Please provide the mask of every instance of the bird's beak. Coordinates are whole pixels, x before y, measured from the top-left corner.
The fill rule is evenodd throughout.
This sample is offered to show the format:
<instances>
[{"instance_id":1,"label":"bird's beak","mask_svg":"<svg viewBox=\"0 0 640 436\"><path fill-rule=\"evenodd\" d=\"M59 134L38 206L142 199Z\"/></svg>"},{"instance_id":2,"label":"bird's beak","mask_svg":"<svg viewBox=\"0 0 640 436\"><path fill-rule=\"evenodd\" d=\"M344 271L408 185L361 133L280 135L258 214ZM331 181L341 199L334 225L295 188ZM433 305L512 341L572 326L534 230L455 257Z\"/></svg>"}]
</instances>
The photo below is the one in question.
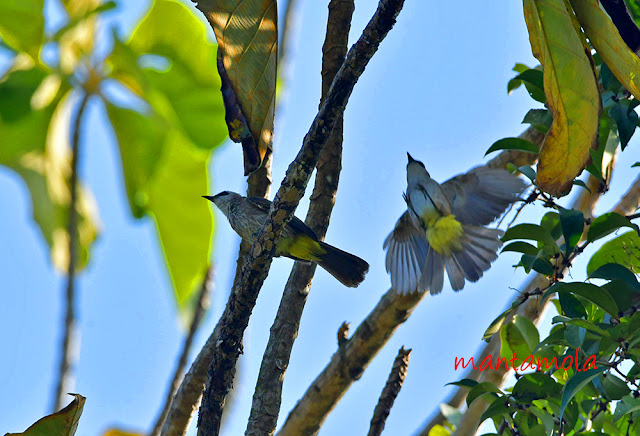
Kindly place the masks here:
<instances>
[{"instance_id":1,"label":"bird's beak","mask_svg":"<svg viewBox=\"0 0 640 436\"><path fill-rule=\"evenodd\" d=\"M417 161L407 152L408 161L409 163Z\"/></svg>"},{"instance_id":2,"label":"bird's beak","mask_svg":"<svg viewBox=\"0 0 640 436\"><path fill-rule=\"evenodd\" d=\"M212 196L201 196L204 198L210 201L213 201L214 199L214 197Z\"/></svg>"}]
</instances>

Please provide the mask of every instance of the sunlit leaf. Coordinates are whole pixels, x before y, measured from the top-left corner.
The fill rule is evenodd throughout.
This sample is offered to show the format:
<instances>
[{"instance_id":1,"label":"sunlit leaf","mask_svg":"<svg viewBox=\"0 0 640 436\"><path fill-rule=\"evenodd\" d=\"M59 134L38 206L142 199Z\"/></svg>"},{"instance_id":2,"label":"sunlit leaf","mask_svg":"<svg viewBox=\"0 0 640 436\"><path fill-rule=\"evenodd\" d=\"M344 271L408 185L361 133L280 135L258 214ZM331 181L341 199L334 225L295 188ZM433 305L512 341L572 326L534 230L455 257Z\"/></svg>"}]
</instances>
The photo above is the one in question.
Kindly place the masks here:
<instances>
[{"instance_id":1,"label":"sunlit leaf","mask_svg":"<svg viewBox=\"0 0 640 436\"><path fill-rule=\"evenodd\" d=\"M8 99L0 99L0 164L10 168L20 175L28 187L32 200L33 216L50 248L52 261L56 268L66 271L69 261L69 249L68 221L70 202L70 192L71 152L69 143L70 133L71 113L74 102L67 93L69 88L63 83L54 84L52 96L39 103L37 111L33 106L39 91L47 84L47 73L35 68L11 71L0 84L0 90ZM78 228L78 269L85 266L89 258L89 250L98 233L97 207L93 198L87 190L80 186L77 207L79 215Z\"/></svg>"},{"instance_id":2,"label":"sunlit leaf","mask_svg":"<svg viewBox=\"0 0 640 436\"><path fill-rule=\"evenodd\" d=\"M63 0L62 2L68 14L68 20L67 29L58 36L59 50L58 49L60 68L64 74L68 74L72 73L83 59L87 59L93 51L96 27L96 15L94 11L100 7L100 0Z\"/></svg>"},{"instance_id":3,"label":"sunlit leaf","mask_svg":"<svg viewBox=\"0 0 640 436\"><path fill-rule=\"evenodd\" d=\"M276 85L276 75L278 32L277 25L277 9L275 0L202 0L197 3L197 8L203 12L213 27L218 42L222 60L220 73L228 77L232 91L257 145L257 152L261 160L271 150L274 116ZM246 144L242 143L245 148L245 174L257 169L261 162L247 159ZM242 120L227 113L227 120L232 140L235 128ZM226 99L227 107L234 106L230 100Z\"/></svg>"},{"instance_id":4,"label":"sunlit leaf","mask_svg":"<svg viewBox=\"0 0 640 436\"><path fill-rule=\"evenodd\" d=\"M38 58L44 35L44 16L43 12L44 4L44 0L3 0L0 4L0 38L11 47L25 52L31 56L35 61Z\"/></svg>"},{"instance_id":5,"label":"sunlit leaf","mask_svg":"<svg viewBox=\"0 0 640 436\"><path fill-rule=\"evenodd\" d=\"M112 68L111 75L147 101L155 112L191 139L195 145L204 149L216 148L228 135L224 120L224 108L220 92L220 80L215 71L216 65L215 57L216 45L206 39L206 24L195 17L183 4L168 0L157 0L126 43L115 40L113 51L108 60ZM167 28L173 29L172 33L165 32ZM179 34L181 38L175 38L175 34ZM168 65L159 65L164 61Z\"/></svg>"},{"instance_id":6,"label":"sunlit leaf","mask_svg":"<svg viewBox=\"0 0 640 436\"><path fill-rule=\"evenodd\" d=\"M640 234L640 228L626 217L615 212L611 212L599 216L592 222L587 233L587 241L592 242L605 236L623 227L628 227L633 229Z\"/></svg>"},{"instance_id":7,"label":"sunlit leaf","mask_svg":"<svg viewBox=\"0 0 640 436\"><path fill-rule=\"evenodd\" d=\"M116 39L108 62L111 67L110 75L147 102L150 106L134 111L107 103L107 111L119 143L128 197L134 217L152 216L155 221L179 307L184 315L192 308L190 304L203 279L209 261L213 228L210 204L201 198L209 189L207 170L211 152L223 142L227 136L222 99L220 93L220 79L216 73L216 45L207 40L207 25L182 4L171 0L156 0L126 43Z\"/></svg>"},{"instance_id":8,"label":"sunlit leaf","mask_svg":"<svg viewBox=\"0 0 640 436\"><path fill-rule=\"evenodd\" d=\"M590 54L586 52L562 0L524 0L525 15L533 53L540 61L544 68L544 80L547 103L554 120L541 148L537 174L537 184L539 188L555 196L565 195L571 188L573 181L583 170L589 157L589 151L595 144L597 138L598 120L600 109L600 97Z\"/></svg>"},{"instance_id":9,"label":"sunlit leaf","mask_svg":"<svg viewBox=\"0 0 640 436\"><path fill-rule=\"evenodd\" d=\"M587 267L587 273L591 274L603 265L611 263L617 263L623 265L634 273L640 273L640 239L635 231L630 231L619 236L603 244L591 258Z\"/></svg>"},{"instance_id":10,"label":"sunlit leaf","mask_svg":"<svg viewBox=\"0 0 640 436\"><path fill-rule=\"evenodd\" d=\"M80 417L81 417L86 398L78 394L72 394L75 398L70 404L61 410L51 415L46 416L35 423L22 433L7 433L7 436L16 436L20 435L27 436L71 436L75 435Z\"/></svg>"},{"instance_id":11,"label":"sunlit leaf","mask_svg":"<svg viewBox=\"0 0 640 436\"><path fill-rule=\"evenodd\" d=\"M213 220L209 205L200 196L209 189L207 169L210 151L195 147L189 140L153 114L143 115L134 111L107 104L107 112L119 143L126 186L133 214L138 217L148 214L154 217L180 309L185 309L203 280L209 260L212 241Z\"/></svg>"}]
</instances>

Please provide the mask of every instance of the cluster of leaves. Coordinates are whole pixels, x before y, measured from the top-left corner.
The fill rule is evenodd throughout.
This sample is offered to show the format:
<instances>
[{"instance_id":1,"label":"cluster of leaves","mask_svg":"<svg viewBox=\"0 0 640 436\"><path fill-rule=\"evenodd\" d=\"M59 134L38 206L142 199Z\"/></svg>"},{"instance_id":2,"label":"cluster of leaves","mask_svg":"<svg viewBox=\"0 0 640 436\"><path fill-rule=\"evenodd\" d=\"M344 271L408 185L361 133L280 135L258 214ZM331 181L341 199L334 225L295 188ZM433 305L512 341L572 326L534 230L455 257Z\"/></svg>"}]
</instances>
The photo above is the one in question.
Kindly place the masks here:
<instances>
[{"instance_id":1,"label":"cluster of leaves","mask_svg":"<svg viewBox=\"0 0 640 436\"><path fill-rule=\"evenodd\" d=\"M0 6L0 34L3 52L11 58L10 67L0 76L0 163L14 170L26 183L32 198L34 218L51 249L51 257L57 269L66 270L68 264L71 152L69 144L72 109L79 96L86 93L100 101L101 117L105 113L118 141L124 179L132 215L137 218L151 216L155 221L179 308L186 309L202 281L210 259L213 219L209 205L199 197L208 191L208 164L211 152L227 138L219 78L216 72L216 45L207 41L205 24L182 4L171 0L157 0L125 42L114 34L112 52L106 56L95 52L96 22L100 15L116 7L113 2L101 3L97 0L62 0L67 22L50 34L45 29L44 0L5 2ZM80 218L77 231L79 252L78 267L86 266L92 244L98 233L98 211L89 191L82 188L77 206ZM43 50L58 55L42 57Z\"/></svg>"},{"instance_id":2,"label":"cluster of leaves","mask_svg":"<svg viewBox=\"0 0 640 436\"><path fill-rule=\"evenodd\" d=\"M521 253L517 267L544 275L549 279L547 286L522 296L490 325L483 338L487 340L497 333L501 340L500 355L508 360L516 358L516 382L511 388L501 389L491 383L465 379L453 384L469 388L467 404L484 400L488 406L480 421L493 420L498 434L514 435L593 434L621 435L640 434L640 296L640 228L627 217L611 212L587 221L581 211L562 208L549 196L567 193L562 184L579 175L583 168L601 181L600 190L605 191L608 187L613 157L619 147L624 151L638 124L638 116L634 109L638 106L637 80L632 69L640 65L638 58L625 46L609 19L600 9L596 0L525 2L525 13L534 53L543 64L532 69L519 63L514 69L517 74L508 84L509 93L523 85L531 97L546 107L529 110L523 121L546 135L542 149L522 138L505 138L495 142L487 152L510 149L540 154L537 168L511 166L512 171L525 175L536 187L527 202L541 199L545 207L553 208L538 223L519 224L508 229L503 238L507 244L502 251ZM557 310L549 336L542 338L533 322L521 316L508 317L517 307L533 296L542 304L550 298ZM601 245L588 262L585 281L564 282L573 261L587 246L625 227L632 229ZM570 125L581 125L584 133L595 127L594 140L571 133ZM588 72L595 78L597 102L591 98L591 83L586 74L572 76L574 70ZM545 159L545 153L566 166L567 171L549 170L554 165ZM571 171L571 159L584 161ZM580 96L576 101L562 97L569 93ZM572 184L588 189L582 181L575 179ZM603 46L604 39L615 51Z\"/></svg>"},{"instance_id":3,"label":"cluster of leaves","mask_svg":"<svg viewBox=\"0 0 640 436\"><path fill-rule=\"evenodd\" d=\"M520 172L535 182L540 189L553 195L566 194L572 182L584 187L584 182L575 179L583 169L602 180L602 189L606 189L609 182L612 160L617 148L625 149L638 124L638 116L634 109L639 103L634 68L640 66L640 60L628 49L607 17L589 1L577 6L575 12L584 20L579 22L586 29L583 15L591 19L598 18L598 26L590 33L585 34L572 28L577 25L573 9L559 0L561 14L548 14L546 21L539 17L537 22L529 21L530 35L535 24L545 26L554 31L539 37L544 47L557 48L559 52L548 54L546 59L534 52L543 64L531 69L523 64L517 64L513 70L518 73L507 85L510 93L523 85L531 97L546 107L530 109L522 121L546 135L542 148L522 138L505 138L498 141L489 148L487 153L499 150L511 149L540 154L537 169L526 167L512 169ZM615 56L607 51L590 54L597 42L596 50L600 48L599 39L591 36L597 30L603 32L615 32L617 38L610 37L611 44L622 53L628 52L631 58ZM574 64L567 65L582 52L589 65L582 65L585 77L578 80L574 74L581 69ZM556 1L546 1L537 6L525 4L525 13L538 13L538 8L547 8ZM587 97L585 89L590 89L593 77L598 98ZM562 97L562 90L581 97L576 101ZM575 35L579 44L571 48L569 35ZM554 129L560 129L565 136L560 141ZM569 126L578 126L575 130L580 133L572 136ZM580 136L585 131L593 132L593 138ZM560 99L564 113L558 114ZM563 168L556 168L552 166L559 165Z\"/></svg>"}]
</instances>

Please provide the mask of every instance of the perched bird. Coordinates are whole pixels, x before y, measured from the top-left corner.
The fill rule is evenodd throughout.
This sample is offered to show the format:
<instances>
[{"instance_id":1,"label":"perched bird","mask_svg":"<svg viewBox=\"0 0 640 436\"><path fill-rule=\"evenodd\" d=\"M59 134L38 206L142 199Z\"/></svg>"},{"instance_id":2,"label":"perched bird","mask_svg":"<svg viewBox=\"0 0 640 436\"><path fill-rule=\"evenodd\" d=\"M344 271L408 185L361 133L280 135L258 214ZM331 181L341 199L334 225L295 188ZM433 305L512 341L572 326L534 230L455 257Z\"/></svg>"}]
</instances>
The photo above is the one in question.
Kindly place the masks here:
<instances>
[{"instance_id":1,"label":"perched bird","mask_svg":"<svg viewBox=\"0 0 640 436\"><path fill-rule=\"evenodd\" d=\"M408 209L400 218L384 243L384 248L388 250L386 256L386 269L391 275L392 286L398 293L425 292L436 294L442 292L445 269L453 290L458 291L464 287L465 279L475 283L497 257L497 251L501 244L500 238L503 234L502 230L485 228L506 210L509 205L517 200L526 186L521 179L505 170L479 167L452 178L441 185L431 178L423 163L414 159L408 154L407 174L407 190L404 196Z\"/></svg>"},{"instance_id":2,"label":"perched bird","mask_svg":"<svg viewBox=\"0 0 640 436\"><path fill-rule=\"evenodd\" d=\"M294 216L283 230L282 235L276 246L275 256L283 256L305 262L313 262L323 268L347 287L357 287L363 280L369 268L368 263L360 258L323 242L319 240L315 232L299 219ZM245 240L252 243L266 220L272 201L258 197L245 197L234 192L224 191L214 196L202 196L214 203L226 216L232 228Z\"/></svg>"}]
</instances>

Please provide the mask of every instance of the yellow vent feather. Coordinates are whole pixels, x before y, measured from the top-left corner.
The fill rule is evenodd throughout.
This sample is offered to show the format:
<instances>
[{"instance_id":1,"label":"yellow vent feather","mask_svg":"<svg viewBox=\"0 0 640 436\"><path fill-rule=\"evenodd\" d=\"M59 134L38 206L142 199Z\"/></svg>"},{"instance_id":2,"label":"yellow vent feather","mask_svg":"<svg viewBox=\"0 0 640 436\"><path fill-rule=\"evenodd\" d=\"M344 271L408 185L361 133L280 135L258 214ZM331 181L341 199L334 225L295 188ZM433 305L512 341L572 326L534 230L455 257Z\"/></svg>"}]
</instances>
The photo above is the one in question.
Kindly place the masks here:
<instances>
[{"instance_id":1,"label":"yellow vent feather","mask_svg":"<svg viewBox=\"0 0 640 436\"><path fill-rule=\"evenodd\" d=\"M429 245L438 253L449 257L453 251L458 251L462 249L461 238L463 234L462 224L456 220L454 215L447 215L436 220L433 224L428 227L426 234Z\"/></svg>"}]
</instances>

